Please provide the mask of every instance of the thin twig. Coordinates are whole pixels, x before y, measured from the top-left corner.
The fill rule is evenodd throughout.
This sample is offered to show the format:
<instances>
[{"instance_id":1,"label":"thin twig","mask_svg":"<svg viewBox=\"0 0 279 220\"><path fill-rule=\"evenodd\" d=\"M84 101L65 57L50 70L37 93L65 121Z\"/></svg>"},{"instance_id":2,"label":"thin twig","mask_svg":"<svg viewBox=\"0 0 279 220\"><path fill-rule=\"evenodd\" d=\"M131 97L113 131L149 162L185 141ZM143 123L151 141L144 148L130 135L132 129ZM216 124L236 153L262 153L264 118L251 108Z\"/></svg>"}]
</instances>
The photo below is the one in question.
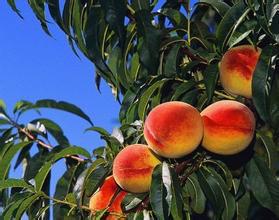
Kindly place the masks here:
<instances>
[{"instance_id":1,"label":"thin twig","mask_svg":"<svg viewBox=\"0 0 279 220\"><path fill-rule=\"evenodd\" d=\"M12 120L10 119L9 119L13 126L17 128L19 131L20 132L22 133L31 140L37 143L42 147L50 150L54 148L51 145L47 144L44 142L40 140L35 137L24 128L23 128L18 124ZM77 156L69 155L70 156L66 156L73 159L79 162L84 162L85 160Z\"/></svg>"}]
</instances>

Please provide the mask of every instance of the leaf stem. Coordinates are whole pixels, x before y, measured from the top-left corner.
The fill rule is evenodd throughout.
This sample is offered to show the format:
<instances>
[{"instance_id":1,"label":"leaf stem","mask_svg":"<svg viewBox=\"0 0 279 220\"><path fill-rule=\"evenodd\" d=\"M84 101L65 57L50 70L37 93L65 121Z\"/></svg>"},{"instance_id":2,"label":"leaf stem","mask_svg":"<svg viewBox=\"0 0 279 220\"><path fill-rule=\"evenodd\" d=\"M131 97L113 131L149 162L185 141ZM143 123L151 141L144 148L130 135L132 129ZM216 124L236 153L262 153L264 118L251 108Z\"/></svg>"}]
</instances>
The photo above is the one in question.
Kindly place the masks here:
<instances>
[{"instance_id":1,"label":"leaf stem","mask_svg":"<svg viewBox=\"0 0 279 220\"><path fill-rule=\"evenodd\" d=\"M68 205L71 207L84 209L84 210L88 211L92 211L89 207L85 206L78 206L77 204L73 203L63 200L62 200L52 197L49 196L43 192L41 192L43 196L44 197L49 200L53 201L57 203Z\"/></svg>"}]
</instances>

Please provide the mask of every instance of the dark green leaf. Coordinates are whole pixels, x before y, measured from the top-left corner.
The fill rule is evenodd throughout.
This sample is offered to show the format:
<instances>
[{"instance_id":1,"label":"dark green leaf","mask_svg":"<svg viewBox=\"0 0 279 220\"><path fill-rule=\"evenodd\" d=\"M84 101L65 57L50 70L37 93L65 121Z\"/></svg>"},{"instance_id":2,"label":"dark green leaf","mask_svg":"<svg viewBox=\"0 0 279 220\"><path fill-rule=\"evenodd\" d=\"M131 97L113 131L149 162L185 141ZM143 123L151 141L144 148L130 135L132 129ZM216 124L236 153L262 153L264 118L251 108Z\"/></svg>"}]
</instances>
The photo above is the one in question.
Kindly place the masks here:
<instances>
[{"instance_id":1,"label":"dark green leaf","mask_svg":"<svg viewBox=\"0 0 279 220\"><path fill-rule=\"evenodd\" d=\"M212 0L201 0L196 4L205 4L210 6L214 8L222 17L225 16L225 15L230 8L230 6L224 2L220 1Z\"/></svg>"},{"instance_id":2,"label":"dark green leaf","mask_svg":"<svg viewBox=\"0 0 279 220\"><path fill-rule=\"evenodd\" d=\"M44 125L48 132L56 139L57 143L63 146L67 146L69 145L69 141L65 135L62 129L58 124L53 121L49 119L44 118L41 118L34 120L29 123L36 124L38 122L39 122Z\"/></svg>"},{"instance_id":3,"label":"dark green leaf","mask_svg":"<svg viewBox=\"0 0 279 220\"><path fill-rule=\"evenodd\" d=\"M10 148L7 151L3 156L2 160L0 162L0 180L3 180L7 174L8 171L11 164L11 162L14 157L19 150L29 145L32 142L21 142L21 143L14 145Z\"/></svg>"},{"instance_id":4,"label":"dark green leaf","mask_svg":"<svg viewBox=\"0 0 279 220\"><path fill-rule=\"evenodd\" d=\"M196 175L197 174L193 173L188 178L184 187L188 192L190 196L191 199L191 203L190 204L194 211L195 212L199 214L201 214L204 212L206 203L206 199L200 185Z\"/></svg>"},{"instance_id":5,"label":"dark green leaf","mask_svg":"<svg viewBox=\"0 0 279 220\"><path fill-rule=\"evenodd\" d=\"M152 175L152 180L150 190L150 203L153 211L156 217L161 220L168 219L168 213L167 215L168 207L165 199L166 195L166 190L163 183L162 172L162 164L160 164L155 167L155 168Z\"/></svg>"},{"instance_id":6,"label":"dark green leaf","mask_svg":"<svg viewBox=\"0 0 279 220\"><path fill-rule=\"evenodd\" d=\"M21 188L28 189L32 191L34 190L33 186L28 183L22 179L7 179L5 180L1 180L0 183L0 191L7 188L12 188L16 187L17 188Z\"/></svg>"},{"instance_id":7,"label":"dark green leaf","mask_svg":"<svg viewBox=\"0 0 279 220\"><path fill-rule=\"evenodd\" d=\"M276 129L276 132L279 133L279 96L279 74L274 74L274 77L272 82L270 94L269 98L270 104L269 111L270 109L270 118L271 124L274 129Z\"/></svg>"},{"instance_id":8,"label":"dark green leaf","mask_svg":"<svg viewBox=\"0 0 279 220\"><path fill-rule=\"evenodd\" d=\"M33 203L42 195L39 194L35 194L25 199L20 205L16 212L15 218L16 220L20 220L22 217L22 216Z\"/></svg>"},{"instance_id":9,"label":"dark green leaf","mask_svg":"<svg viewBox=\"0 0 279 220\"><path fill-rule=\"evenodd\" d=\"M253 101L259 115L264 121L268 122L270 118L269 119L268 108L268 99L266 89L267 91L267 81L268 79L270 66L273 53L273 47L271 46L267 46L262 50L257 64L253 75L252 84L252 91Z\"/></svg>"},{"instance_id":10,"label":"dark green leaf","mask_svg":"<svg viewBox=\"0 0 279 220\"><path fill-rule=\"evenodd\" d=\"M175 219L182 219L183 217L183 204L182 191L181 187L179 183L179 179L178 179L177 175L173 169L170 169L171 181L171 193L172 197L171 198L171 214L174 220Z\"/></svg>"},{"instance_id":11,"label":"dark green leaf","mask_svg":"<svg viewBox=\"0 0 279 220\"><path fill-rule=\"evenodd\" d=\"M45 13L44 0L29 0L28 2L32 9L34 13L40 22L43 29L46 33L46 34L51 35L49 31L47 26L47 22L45 17Z\"/></svg>"},{"instance_id":12,"label":"dark green leaf","mask_svg":"<svg viewBox=\"0 0 279 220\"><path fill-rule=\"evenodd\" d=\"M249 36L249 35L253 30L254 32L255 26L256 28L257 22L254 20L249 20L242 23L234 32L230 37L228 41L229 46L230 48L237 44Z\"/></svg>"},{"instance_id":13,"label":"dark green leaf","mask_svg":"<svg viewBox=\"0 0 279 220\"><path fill-rule=\"evenodd\" d=\"M248 9L243 1L239 1L239 2L230 8L227 12L222 20L218 26L216 31L216 35L221 51L223 52L227 44L227 42L229 38L234 31L244 19L247 14L250 10Z\"/></svg>"},{"instance_id":14,"label":"dark green leaf","mask_svg":"<svg viewBox=\"0 0 279 220\"><path fill-rule=\"evenodd\" d=\"M279 184L270 171L267 166L261 159L256 156L255 156L247 163L246 168L246 173L248 177L248 180L249 186L255 197L260 204L264 207L275 213L278 217L279 215Z\"/></svg>"},{"instance_id":15,"label":"dark green leaf","mask_svg":"<svg viewBox=\"0 0 279 220\"><path fill-rule=\"evenodd\" d=\"M218 79L219 73L218 64L212 64L208 66L207 67L204 71L203 73L205 88L206 86L207 99L208 99L207 103L210 103L214 94L214 93Z\"/></svg>"},{"instance_id":16,"label":"dark green leaf","mask_svg":"<svg viewBox=\"0 0 279 220\"><path fill-rule=\"evenodd\" d=\"M101 0L101 4L104 9L105 13L105 17L106 21L110 26L111 29L118 35L119 39L121 49L124 44L125 38L125 33L124 20L126 12L126 1L124 0Z\"/></svg>"},{"instance_id":17,"label":"dark green leaf","mask_svg":"<svg viewBox=\"0 0 279 220\"><path fill-rule=\"evenodd\" d=\"M23 110L25 111L29 109L44 108L49 108L56 109L68 112L76 115L84 119L90 123L92 126L93 124L90 118L78 107L70 103L62 101L57 102L57 101L50 99L42 99L44 100L39 100L35 103L30 105Z\"/></svg>"},{"instance_id":18,"label":"dark green leaf","mask_svg":"<svg viewBox=\"0 0 279 220\"><path fill-rule=\"evenodd\" d=\"M79 147L69 147L62 150L54 155L51 161L47 161L41 168L37 174L34 178L36 185L36 190L39 191L41 190L49 172L53 163L65 157L67 157L70 155L82 155L88 158L90 158L90 154L84 149Z\"/></svg>"},{"instance_id":19,"label":"dark green leaf","mask_svg":"<svg viewBox=\"0 0 279 220\"><path fill-rule=\"evenodd\" d=\"M163 86L164 83L168 81L168 79L162 79L149 86L141 96L139 101L138 112L139 118L142 120L144 120L144 115L145 117L147 105L152 95L159 87Z\"/></svg>"},{"instance_id":20,"label":"dark green leaf","mask_svg":"<svg viewBox=\"0 0 279 220\"><path fill-rule=\"evenodd\" d=\"M141 63L146 67L149 72L149 74L156 74L159 63L159 54L160 46L162 35L162 31L157 29L152 25L151 20L152 22L152 17L151 13L146 10L136 11L136 17L138 34L141 42L138 43L138 47L140 58Z\"/></svg>"},{"instance_id":21,"label":"dark green leaf","mask_svg":"<svg viewBox=\"0 0 279 220\"><path fill-rule=\"evenodd\" d=\"M23 18L21 14L20 15L20 11L17 9L15 2L15 0L7 0L8 3L12 9L14 11L22 18Z\"/></svg>"},{"instance_id":22,"label":"dark green leaf","mask_svg":"<svg viewBox=\"0 0 279 220\"><path fill-rule=\"evenodd\" d=\"M164 62L164 75L168 77L175 77L175 76L177 73L177 58L179 54L180 45L175 45L170 51L167 56Z\"/></svg>"}]
</instances>

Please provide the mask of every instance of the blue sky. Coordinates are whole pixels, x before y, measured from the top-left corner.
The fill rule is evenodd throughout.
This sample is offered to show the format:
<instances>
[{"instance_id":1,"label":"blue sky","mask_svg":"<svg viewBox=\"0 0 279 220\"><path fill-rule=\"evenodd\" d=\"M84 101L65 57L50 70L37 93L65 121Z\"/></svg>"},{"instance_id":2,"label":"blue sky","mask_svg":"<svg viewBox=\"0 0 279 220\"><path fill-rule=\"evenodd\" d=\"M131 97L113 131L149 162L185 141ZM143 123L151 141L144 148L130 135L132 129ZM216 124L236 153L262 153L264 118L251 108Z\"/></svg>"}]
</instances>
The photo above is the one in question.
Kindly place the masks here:
<instances>
[{"instance_id":1,"label":"blue sky","mask_svg":"<svg viewBox=\"0 0 279 220\"><path fill-rule=\"evenodd\" d=\"M20 8L25 20L20 19L16 14L11 11L7 4L0 4L0 14L1 18L0 23L2 29L0 37L0 71L1 75L0 80L0 98L5 100L8 107L12 108L16 101L23 99L33 101L44 98L49 98L71 102L81 107L92 119L95 125L102 126L110 130L116 124L114 120L118 115L119 105L111 94L110 90L104 83L101 89L102 95L96 90L94 83L94 70L93 65L81 55L81 59L77 58L71 50L63 33L54 24L50 24L50 28L54 38L48 37L41 29L39 24L25 1L18 1L18 8ZM83 134L83 129L89 126L77 117L67 114L48 110L46 115L63 124L66 134L68 134L73 143L92 147L95 145L95 138L90 134Z\"/></svg>"},{"instance_id":2,"label":"blue sky","mask_svg":"<svg viewBox=\"0 0 279 220\"><path fill-rule=\"evenodd\" d=\"M50 24L50 29L53 35L53 38L48 37L41 29L39 24L25 1L17 1L18 7L22 12L24 20L20 19L8 6L5 1L0 4L0 25L2 28L0 36L0 98L5 101L10 113L16 102L22 99L32 101L47 98L67 101L77 105L81 108L89 115L96 126L100 126L110 131L113 127L118 126L117 119L120 106L111 94L110 89L104 82L101 87L101 94L96 90L94 82L94 69L93 65L81 55L81 59L75 56L68 45L65 35L54 24ZM90 126L88 123L73 115L59 111L51 110L43 110L42 116L52 119L61 125L66 135L74 145L85 147L90 153L94 148L104 144L97 133L91 132L84 133L84 130ZM51 191L54 192L54 182L62 175L63 161L59 161L53 169L52 178ZM31 112L23 116L21 122L26 123L32 119L40 116ZM11 176L21 178L21 169L11 173Z\"/></svg>"}]
</instances>

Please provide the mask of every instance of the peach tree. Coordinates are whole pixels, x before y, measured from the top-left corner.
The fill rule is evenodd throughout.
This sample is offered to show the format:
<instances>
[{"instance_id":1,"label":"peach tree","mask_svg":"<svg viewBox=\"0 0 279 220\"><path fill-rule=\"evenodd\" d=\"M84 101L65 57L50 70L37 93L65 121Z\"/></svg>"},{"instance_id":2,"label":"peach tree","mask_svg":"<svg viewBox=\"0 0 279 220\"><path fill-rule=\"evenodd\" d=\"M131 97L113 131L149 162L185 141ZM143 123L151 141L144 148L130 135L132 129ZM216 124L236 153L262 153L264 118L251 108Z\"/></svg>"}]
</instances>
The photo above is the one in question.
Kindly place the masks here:
<instances>
[{"instance_id":1,"label":"peach tree","mask_svg":"<svg viewBox=\"0 0 279 220\"><path fill-rule=\"evenodd\" d=\"M194 5L188 0L151 1L147 0L64 0L27 0L45 32L50 35L47 20L52 19L65 34L74 53L81 53L95 65L95 80L98 90L102 79L111 87L112 93L121 105L119 116L120 127L112 134L100 127L95 126L83 110L71 103L46 99L33 103L23 100L16 103L11 114L1 100L0 104L0 219L21 219L24 214L30 219L221 219L279 219L279 185L278 181L279 157L279 8L279 0L226 0L222 1L206 0L197 1ZM22 124L21 116L32 109L40 112L40 108L51 108L71 113L88 122L88 131L98 132L106 145L89 152L81 147L73 146L59 125L50 119L36 117L27 124ZM195 123L190 124L191 118L184 119L175 111L166 116L160 112L148 121L153 130L148 135L145 129L149 113L161 104L166 103L186 103L197 112ZM184 136L185 131L192 131L201 118L200 138L190 150L176 154L177 149L182 150L185 142L191 142L195 135ZM66 169L56 183L51 182L52 167L59 160L65 161ZM153 167L145 177L131 181L127 176L137 176L141 167L140 159L146 168ZM23 177L16 179L8 177L13 163L15 167L23 166ZM180 141L167 142L170 153L161 154L159 147L171 134ZM245 116L236 117L238 111L229 109L231 101L244 108ZM132 173L128 169L118 175L128 159L128 164L137 163ZM7 0L8 4L21 17L15 0ZM219 109L211 108L219 101L227 103ZM50 194L50 183L56 185L55 194ZM170 120L160 125L164 117ZM164 125L173 127L166 132ZM160 139L154 137L165 132ZM155 150L155 156L148 148ZM138 147L149 144L143 149ZM178 134L175 127L180 127ZM207 117L213 121L206 122ZM147 189L142 190L144 183ZM34 155L29 152L36 151Z\"/></svg>"}]
</instances>

